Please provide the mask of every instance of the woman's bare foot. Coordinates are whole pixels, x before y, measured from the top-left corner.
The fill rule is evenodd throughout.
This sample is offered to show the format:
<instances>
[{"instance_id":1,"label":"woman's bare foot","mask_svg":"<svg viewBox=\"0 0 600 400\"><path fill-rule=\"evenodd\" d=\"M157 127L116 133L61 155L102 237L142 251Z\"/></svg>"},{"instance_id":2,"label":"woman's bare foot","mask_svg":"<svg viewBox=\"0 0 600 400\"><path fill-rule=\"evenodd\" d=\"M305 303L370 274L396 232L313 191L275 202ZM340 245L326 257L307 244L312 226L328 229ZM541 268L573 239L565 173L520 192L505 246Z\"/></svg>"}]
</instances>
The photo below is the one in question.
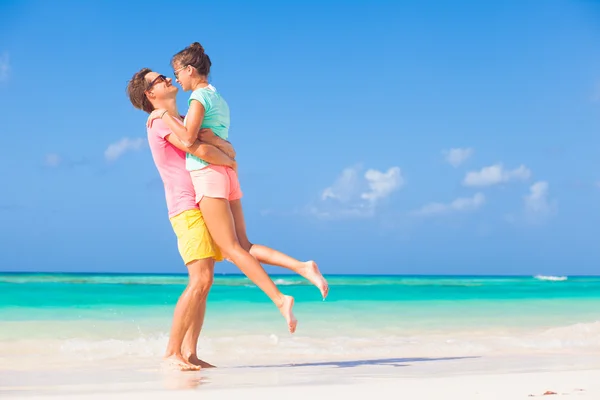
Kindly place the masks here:
<instances>
[{"instance_id":1,"label":"woman's bare foot","mask_svg":"<svg viewBox=\"0 0 600 400\"><path fill-rule=\"evenodd\" d=\"M176 369L182 371L196 371L201 369L201 367L193 364L185 360L183 356L179 354L174 354L169 356L165 356L163 360L163 367L170 369Z\"/></svg>"},{"instance_id":2,"label":"woman's bare foot","mask_svg":"<svg viewBox=\"0 0 600 400\"><path fill-rule=\"evenodd\" d=\"M327 297L329 289L328 283L321 273L316 263L317 262L311 261L304 262L305 267L303 276L316 286L320 290L323 300Z\"/></svg>"},{"instance_id":3,"label":"woman's bare foot","mask_svg":"<svg viewBox=\"0 0 600 400\"><path fill-rule=\"evenodd\" d=\"M283 295L283 302L279 309L282 314L286 320L290 333L294 333L297 325L297 321L292 311L294 303L294 298L290 296Z\"/></svg>"},{"instance_id":4,"label":"woman's bare foot","mask_svg":"<svg viewBox=\"0 0 600 400\"><path fill-rule=\"evenodd\" d=\"M191 364L201 367L202 369L207 368L216 368L215 366L209 363L199 359L196 354L190 354L187 358L186 356L187 361Z\"/></svg>"}]
</instances>

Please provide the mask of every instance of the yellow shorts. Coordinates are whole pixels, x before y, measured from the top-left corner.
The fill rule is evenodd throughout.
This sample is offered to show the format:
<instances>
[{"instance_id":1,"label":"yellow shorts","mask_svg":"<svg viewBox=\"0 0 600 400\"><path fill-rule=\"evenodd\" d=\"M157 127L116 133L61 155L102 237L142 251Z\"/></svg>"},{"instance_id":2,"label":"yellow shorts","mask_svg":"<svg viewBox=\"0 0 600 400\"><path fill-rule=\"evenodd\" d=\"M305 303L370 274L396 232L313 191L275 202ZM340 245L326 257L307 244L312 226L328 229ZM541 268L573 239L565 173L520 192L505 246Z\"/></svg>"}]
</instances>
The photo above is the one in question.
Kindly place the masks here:
<instances>
[{"instance_id":1,"label":"yellow shorts","mask_svg":"<svg viewBox=\"0 0 600 400\"><path fill-rule=\"evenodd\" d=\"M217 261L222 261L223 257L218 246L214 242L207 228L204 220L201 211L197 209L189 209L169 219L171 223L178 240L178 249L183 260L186 265L191 262L196 260L208 258L213 258Z\"/></svg>"}]
</instances>

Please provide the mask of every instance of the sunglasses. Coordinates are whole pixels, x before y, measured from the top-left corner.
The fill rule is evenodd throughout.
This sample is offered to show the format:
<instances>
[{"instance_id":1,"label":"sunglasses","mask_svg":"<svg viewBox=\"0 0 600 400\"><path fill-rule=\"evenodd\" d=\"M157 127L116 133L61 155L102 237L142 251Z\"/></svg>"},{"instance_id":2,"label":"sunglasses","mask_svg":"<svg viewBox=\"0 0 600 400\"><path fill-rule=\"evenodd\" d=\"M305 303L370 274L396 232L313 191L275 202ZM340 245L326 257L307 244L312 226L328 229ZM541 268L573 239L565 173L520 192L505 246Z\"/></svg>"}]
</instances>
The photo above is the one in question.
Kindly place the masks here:
<instances>
[{"instance_id":1,"label":"sunglasses","mask_svg":"<svg viewBox=\"0 0 600 400\"><path fill-rule=\"evenodd\" d=\"M174 75L177 80L178 78L178 73L189 66L190 65L186 65L186 66L180 68L174 71Z\"/></svg>"},{"instance_id":2,"label":"sunglasses","mask_svg":"<svg viewBox=\"0 0 600 400\"><path fill-rule=\"evenodd\" d=\"M162 82L166 82L168 78L164 75L158 75L153 81L152 80L146 90L150 90L155 84Z\"/></svg>"}]
</instances>

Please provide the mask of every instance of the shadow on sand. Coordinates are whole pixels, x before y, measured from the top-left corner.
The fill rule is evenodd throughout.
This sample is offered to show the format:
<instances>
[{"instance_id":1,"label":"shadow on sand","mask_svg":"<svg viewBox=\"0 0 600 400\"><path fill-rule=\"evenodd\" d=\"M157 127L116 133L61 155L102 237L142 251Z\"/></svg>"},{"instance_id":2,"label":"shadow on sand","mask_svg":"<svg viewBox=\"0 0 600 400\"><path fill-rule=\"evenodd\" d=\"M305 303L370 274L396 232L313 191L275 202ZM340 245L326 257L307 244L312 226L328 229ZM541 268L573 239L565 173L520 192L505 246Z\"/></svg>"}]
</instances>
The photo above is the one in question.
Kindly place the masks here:
<instances>
[{"instance_id":1,"label":"shadow on sand","mask_svg":"<svg viewBox=\"0 0 600 400\"><path fill-rule=\"evenodd\" d=\"M240 366L233 368L273 368L296 367L328 366L342 368L348 368L371 365L381 365L399 367L403 367L407 366L411 363L419 362L440 361L447 361L474 358L480 358L475 356L471 356L467 357L455 357L433 358L390 358L361 360L339 361L314 362L310 363L294 363L270 365L262 365Z\"/></svg>"}]
</instances>

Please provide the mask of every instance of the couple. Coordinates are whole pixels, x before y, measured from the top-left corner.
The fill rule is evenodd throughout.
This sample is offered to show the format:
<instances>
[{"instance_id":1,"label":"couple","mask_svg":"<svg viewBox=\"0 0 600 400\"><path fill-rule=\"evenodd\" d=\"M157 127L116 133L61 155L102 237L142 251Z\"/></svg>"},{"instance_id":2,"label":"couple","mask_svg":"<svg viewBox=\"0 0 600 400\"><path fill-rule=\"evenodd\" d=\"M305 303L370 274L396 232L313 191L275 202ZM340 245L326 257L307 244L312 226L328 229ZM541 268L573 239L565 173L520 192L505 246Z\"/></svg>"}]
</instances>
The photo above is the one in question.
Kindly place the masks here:
<instances>
[{"instance_id":1,"label":"couple","mask_svg":"<svg viewBox=\"0 0 600 400\"><path fill-rule=\"evenodd\" d=\"M164 185L169 218L177 238L179 252L189 272L189 283L177 302L165 357L172 366L182 370L194 370L213 366L197 358L197 344L204 318L208 293L213 283L214 262L228 258L250 279L269 296L286 320L290 333L295 331L297 322L292 311L294 299L281 293L262 267L260 262L289 269L306 278L320 290L323 300L328 294L328 284L313 261L301 262L268 247L251 243L247 238L241 202L242 194L237 176L237 166L234 149L228 141L229 109L226 102L207 80L212 62L199 43L194 43L172 57L171 64L177 81L185 91L192 91L189 101L189 109L184 119L178 113L176 102L177 87L173 86L170 78L145 68L134 74L127 87L127 93L133 106L150 114L147 123L148 140L153 158Z\"/></svg>"}]
</instances>

